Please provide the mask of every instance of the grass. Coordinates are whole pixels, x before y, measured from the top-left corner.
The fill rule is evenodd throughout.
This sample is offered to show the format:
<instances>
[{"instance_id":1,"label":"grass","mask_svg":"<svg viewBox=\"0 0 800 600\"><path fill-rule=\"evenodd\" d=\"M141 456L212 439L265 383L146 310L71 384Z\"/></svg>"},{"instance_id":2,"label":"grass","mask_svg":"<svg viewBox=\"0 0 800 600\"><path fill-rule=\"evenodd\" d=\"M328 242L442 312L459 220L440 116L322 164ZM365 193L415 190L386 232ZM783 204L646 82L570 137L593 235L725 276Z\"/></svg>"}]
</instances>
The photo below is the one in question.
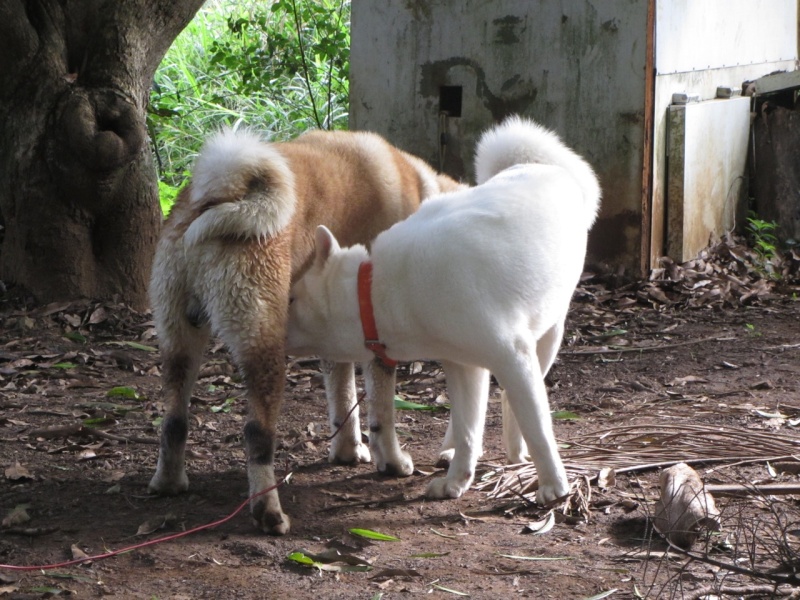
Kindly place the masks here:
<instances>
[{"instance_id":1,"label":"grass","mask_svg":"<svg viewBox=\"0 0 800 600\"><path fill-rule=\"evenodd\" d=\"M289 139L308 129L317 128L339 129L347 127L349 48L349 0L276 0L270 3L254 1L215 0L206 4L174 42L155 74L148 117L148 126L158 167L162 208L167 212L178 190L188 178L193 160L209 133L223 126L236 127L242 125L264 132L266 137L277 140Z\"/></svg>"}]
</instances>

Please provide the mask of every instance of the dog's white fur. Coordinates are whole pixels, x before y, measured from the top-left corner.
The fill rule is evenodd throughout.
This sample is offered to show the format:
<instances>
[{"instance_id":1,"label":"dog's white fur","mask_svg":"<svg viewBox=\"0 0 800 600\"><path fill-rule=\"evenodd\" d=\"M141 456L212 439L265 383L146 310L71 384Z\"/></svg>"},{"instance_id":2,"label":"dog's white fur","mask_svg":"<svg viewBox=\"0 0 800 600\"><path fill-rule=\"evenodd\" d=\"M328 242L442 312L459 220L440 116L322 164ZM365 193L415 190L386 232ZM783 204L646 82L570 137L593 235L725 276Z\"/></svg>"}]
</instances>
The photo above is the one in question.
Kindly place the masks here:
<instances>
[{"instance_id":1,"label":"dog's white fur","mask_svg":"<svg viewBox=\"0 0 800 600\"><path fill-rule=\"evenodd\" d=\"M557 353L570 300L584 265L588 230L596 218L601 192L592 168L550 132L529 120L514 117L483 135L476 152L477 187L429 198L415 214L376 237L370 255L362 245L343 249L325 227L318 228L315 263L293 289L289 314L287 347L290 352L315 354L335 360L364 361L371 355L364 345L356 293L359 263L373 261L372 298L378 334L389 356L402 361L424 357L443 361L453 413L442 452L453 457L446 477L431 481L427 494L434 498L459 497L470 486L481 449L490 371L496 376L515 418L505 418L507 450L512 461L522 460L529 449L539 476L538 502L546 504L569 493L569 483L555 443L544 378ZM391 403L390 394L377 399Z\"/></svg>"}]
</instances>

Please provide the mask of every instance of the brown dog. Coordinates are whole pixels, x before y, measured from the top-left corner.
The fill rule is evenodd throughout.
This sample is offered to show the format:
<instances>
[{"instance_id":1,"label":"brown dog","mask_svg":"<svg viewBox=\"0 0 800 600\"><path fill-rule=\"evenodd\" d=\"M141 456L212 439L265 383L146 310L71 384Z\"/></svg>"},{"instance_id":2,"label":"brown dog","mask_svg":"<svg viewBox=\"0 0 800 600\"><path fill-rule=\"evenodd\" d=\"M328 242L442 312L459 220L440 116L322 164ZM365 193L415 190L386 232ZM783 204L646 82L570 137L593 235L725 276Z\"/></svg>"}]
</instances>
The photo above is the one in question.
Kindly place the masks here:
<instances>
[{"instance_id":1,"label":"brown dog","mask_svg":"<svg viewBox=\"0 0 800 600\"><path fill-rule=\"evenodd\" d=\"M153 264L151 295L163 361L163 386L167 404L157 468L148 488L163 495L186 491L185 448L188 431L188 406L204 350L213 331L226 344L245 379L250 413L244 429L250 495L276 485L273 462L277 421L284 391L285 367L284 348L289 290L313 260L315 229L324 223L345 245L369 243L378 233L414 212L424 198L436 193L457 189L460 184L431 170L422 160L396 149L374 133L312 132L286 143L265 143L252 133L225 131L210 137L198 158L190 185L181 192L165 225ZM339 427L356 400L352 365L329 365L324 374L331 427ZM342 462L368 462L371 454L363 444L356 412L332 441L330 460ZM289 531L289 520L282 510L276 490L251 500L251 510L256 526L269 533L281 535ZM410 474L410 465L377 464L380 470L397 474Z\"/></svg>"}]
</instances>

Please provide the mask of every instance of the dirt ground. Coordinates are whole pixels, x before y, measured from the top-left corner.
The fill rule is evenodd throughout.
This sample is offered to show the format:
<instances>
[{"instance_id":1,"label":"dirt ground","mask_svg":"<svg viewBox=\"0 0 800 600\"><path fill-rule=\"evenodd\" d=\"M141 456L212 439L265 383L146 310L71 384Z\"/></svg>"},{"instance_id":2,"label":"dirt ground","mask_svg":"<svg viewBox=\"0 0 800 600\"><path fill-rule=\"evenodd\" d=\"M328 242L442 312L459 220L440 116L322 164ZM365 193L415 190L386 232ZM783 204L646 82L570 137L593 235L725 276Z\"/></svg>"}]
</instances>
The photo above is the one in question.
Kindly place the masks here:
<instances>
[{"instance_id":1,"label":"dirt ground","mask_svg":"<svg viewBox=\"0 0 800 600\"><path fill-rule=\"evenodd\" d=\"M122 306L84 302L36 309L18 300L0 303L0 514L0 596L18 599L60 596L132 599L395 598L425 595L444 598L637 598L786 597L794 588L775 585L800 565L797 544L800 533L799 495L758 493L752 486L766 484L797 485L800 409L800 309L794 288L741 301L700 303L671 299L641 284L619 292L587 284L576 296L562 351L548 379L556 431L576 491L571 501L550 514L509 489L530 483L530 468L503 469L498 394L493 390L477 487L455 501L427 501L423 497L447 423L445 384L435 363L417 363L400 368L398 395L437 410L398 410L397 431L419 470L405 480L378 476L371 465L348 467L327 464L327 412L316 361L290 361L277 458L280 472L293 474L279 492L293 528L285 538L268 537L253 530L247 509L215 527L85 564L17 572L7 566L44 566L115 551L214 522L232 513L244 501L247 488L241 432L246 411L242 386L220 346L212 347L193 400L188 465L191 492L176 498L152 497L146 489L157 458L158 419L162 411L157 343L149 315L133 313ZM697 541L690 559L669 548L650 526L660 467L689 459L707 483L745 485L745 496L717 495L722 530ZM287 558L298 549L315 556L338 549L343 561L307 567ZM369 541L348 532L355 527L396 536L400 541ZM616 470L616 481L600 480L595 477L603 466Z\"/></svg>"}]
</instances>

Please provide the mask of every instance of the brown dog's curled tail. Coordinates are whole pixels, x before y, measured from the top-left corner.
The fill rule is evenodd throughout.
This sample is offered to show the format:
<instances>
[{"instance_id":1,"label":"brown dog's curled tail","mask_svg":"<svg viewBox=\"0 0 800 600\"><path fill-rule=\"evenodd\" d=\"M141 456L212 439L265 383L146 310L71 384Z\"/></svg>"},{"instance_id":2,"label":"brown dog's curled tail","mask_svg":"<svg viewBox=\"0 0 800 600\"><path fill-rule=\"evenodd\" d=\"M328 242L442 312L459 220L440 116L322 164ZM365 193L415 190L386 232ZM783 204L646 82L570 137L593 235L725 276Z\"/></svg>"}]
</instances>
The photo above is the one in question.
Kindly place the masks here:
<instances>
[{"instance_id":1,"label":"brown dog's curled tail","mask_svg":"<svg viewBox=\"0 0 800 600\"><path fill-rule=\"evenodd\" d=\"M211 136L204 145L196 163L191 186L190 203L200 214L190 225L184 236L186 246L195 245L212 238L268 238L274 236L290 223L296 206L293 175L287 160L274 145L264 141L250 131L225 129Z\"/></svg>"}]
</instances>

